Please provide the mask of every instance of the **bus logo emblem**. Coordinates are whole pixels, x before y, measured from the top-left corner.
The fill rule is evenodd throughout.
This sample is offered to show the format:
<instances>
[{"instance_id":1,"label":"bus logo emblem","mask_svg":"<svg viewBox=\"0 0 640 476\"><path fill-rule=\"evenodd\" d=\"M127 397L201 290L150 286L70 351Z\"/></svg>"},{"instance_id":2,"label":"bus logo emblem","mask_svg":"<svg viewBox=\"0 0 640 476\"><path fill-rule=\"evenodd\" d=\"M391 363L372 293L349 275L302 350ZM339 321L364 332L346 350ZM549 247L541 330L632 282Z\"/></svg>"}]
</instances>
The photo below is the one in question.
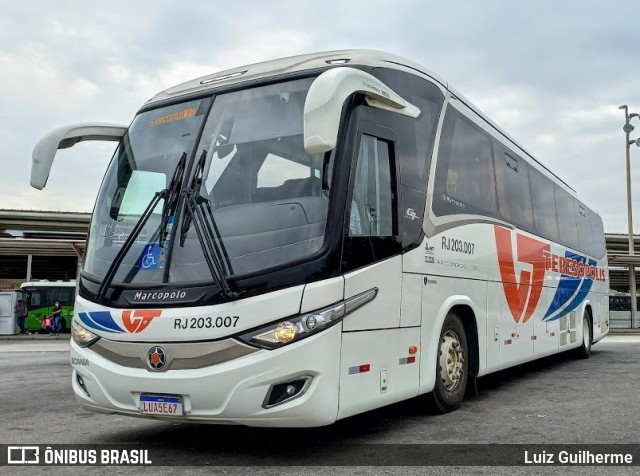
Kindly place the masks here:
<instances>
[{"instance_id":1,"label":"bus logo emblem","mask_svg":"<svg viewBox=\"0 0 640 476\"><path fill-rule=\"evenodd\" d=\"M133 311L129 310L125 310L122 314L123 323L128 332L133 333L138 333L146 329L153 319L160 316L163 310L137 310Z\"/></svg>"},{"instance_id":2,"label":"bus logo emblem","mask_svg":"<svg viewBox=\"0 0 640 476\"><path fill-rule=\"evenodd\" d=\"M512 235L511 230L495 225L495 233L500 274L506 299L512 316L516 323L526 323L532 316L538 304L541 295L545 273L545 252L550 254L550 245L518 233L516 234L517 256L518 261L532 266L532 271L522 271L516 276L512 244Z\"/></svg>"},{"instance_id":3,"label":"bus logo emblem","mask_svg":"<svg viewBox=\"0 0 640 476\"><path fill-rule=\"evenodd\" d=\"M148 359L148 365L152 370L157 371L161 370L165 366L166 360L166 354L163 348L159 346L154 346L149 350L147 355Z\"/></svg>"},{"instance_id":4,"label":"bus logo emblem","mask_svg":"<svg viewBox=\"0 0 640 476\"><path fill-rule=\"evenodd\" d=\"M408 208L405 213L405 218L407 218L411 220L412 221L420 218L416 213L414 209L410 208Z\"/></svg>"}]
</instances>

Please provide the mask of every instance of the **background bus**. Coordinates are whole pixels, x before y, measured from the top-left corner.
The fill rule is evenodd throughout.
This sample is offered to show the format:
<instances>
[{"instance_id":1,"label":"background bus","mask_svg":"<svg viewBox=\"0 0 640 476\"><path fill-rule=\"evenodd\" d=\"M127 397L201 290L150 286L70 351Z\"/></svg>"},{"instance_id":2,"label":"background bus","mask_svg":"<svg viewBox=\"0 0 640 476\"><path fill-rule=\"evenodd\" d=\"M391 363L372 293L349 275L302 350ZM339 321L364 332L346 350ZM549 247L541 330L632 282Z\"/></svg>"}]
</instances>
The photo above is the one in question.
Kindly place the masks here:
<instances>
[{"instance_id":1,"label":"background bus","mask_svg":"<svg viewBox=\"0 0 640 476\"><path fill-rule=\"evenodd\" d=\"M55 301L59 301L63 310L64 325L62 331L65 332L69 330L73 316L76 284L75 280L71 281L48 281L28 282L21 284L21 289L24 294L24 298L28 311L28 315L25 321L25 330L33 332L42 332L42 322L45 316L51 315Z\"/></svg>"},{"instance_id":2,"label":"background bus","mask_svg":"<svg viewBox=\"0 0 640 476\"><path fill-rule=\"evenodd\" d=\"M626 328L631 328L631 298L629 293L616 293L609 296L609 311L610 327L619 329ZM640 297L637 298L638 309L640 309Z\"/></svg>"}]
</instances>

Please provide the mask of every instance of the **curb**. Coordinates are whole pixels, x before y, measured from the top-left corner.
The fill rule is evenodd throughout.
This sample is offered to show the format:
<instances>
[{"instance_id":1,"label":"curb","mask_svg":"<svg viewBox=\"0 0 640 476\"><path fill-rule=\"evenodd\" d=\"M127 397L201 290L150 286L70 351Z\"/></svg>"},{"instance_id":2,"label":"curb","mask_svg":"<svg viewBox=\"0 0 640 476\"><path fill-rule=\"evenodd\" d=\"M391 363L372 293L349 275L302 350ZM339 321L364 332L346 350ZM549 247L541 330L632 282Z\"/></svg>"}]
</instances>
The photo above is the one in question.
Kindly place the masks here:
<instances>
[{"instance_id":1,"label":"curb","mask_svg":"<svg viewBox=\"0 0 640 476\"><path fill-rule=\"evenodd\" d=\"M47 341L70 340L71 334L66 334L58 336L53 336L45 334L44 335L34 334L29 335L0 335L0 342L15 341L23 342L28 341Z\"/></svg>"}]
</instances>

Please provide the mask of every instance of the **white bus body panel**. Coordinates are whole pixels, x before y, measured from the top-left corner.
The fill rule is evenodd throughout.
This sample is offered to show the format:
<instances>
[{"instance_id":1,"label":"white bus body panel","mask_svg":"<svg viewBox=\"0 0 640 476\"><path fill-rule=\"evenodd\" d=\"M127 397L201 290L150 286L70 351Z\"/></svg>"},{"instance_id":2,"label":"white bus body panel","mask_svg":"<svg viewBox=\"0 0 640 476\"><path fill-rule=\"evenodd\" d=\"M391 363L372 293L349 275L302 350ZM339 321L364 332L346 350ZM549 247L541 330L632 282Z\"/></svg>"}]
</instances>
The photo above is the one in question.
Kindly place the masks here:
<instances>
[{"instance_id":1,"label":"white bus body panel","mask_svg":"<svg viewBox=\"0 0 640 476\"><path fill-rule=\"evenodd\" d=\"M422 322L422 291L425 279L423 275L416 274L402 273L402 292L400 322L400 327L419 327Z\"/></svg>"},{"instance_id":2,"label":"white bus body panel","mask_svg":"<svg viewBox=\"0 0 640 476\"><path fill-rule=\"evenodd\" d=\"M378 293L375 300L371 304L357 310L344 319L344 331L353 331L375 329L396 328L400 327L400 308L402 276L402 256L396 256L345 275L345 298L349 298L373 288L378 288Z\"/></svg>"},{"instance_id":3,"label":"white bus body panel","mask_svg":"<svg viewBox=\"0 0 640 476\"><path fill-rule=\"evenodd\" d=\"M472 310L480 338L479 337L480 372L484 370L484 357L486 353L484 336L486 325L486 307L487 283L479 280L464 280L441 276L434 276L430 275L423 291L423 313L421 334L422 350L420 374L420 393L425 393L433 390L436 377L436 363L438 358L440 333L447 314L456 306L468 307Z\"/></svg>"},{"instance_id":4,"label":"white bus body panel","mask_svg":"<svg viewBox=\"0 0 640 476\"><path fill-rule=\"evenodd\" d=\"M417 288L417 295L406 296L403 289L402 256L396 256L345 275L345 299L372 288L378 288L378 294L373 302L347 316L343 322L340 374L340 398L338 418L342 418L418 395L420 344L419 314L420 310L420 288ZM404 297L409 305L406 326L413 322L416 326L401 328L401 301ZM409 353L410 346L415 346L418 352L414 354ZM415 284L409 289L415 291Z\"/></svg>"},{"instance_id":5,"label":"white bus body panel","mask_svg":"<svg viewBox=\"0 0 640 476\"><path fill-rule=\"evenodd\" d=\"M305 313L313 311L330 305L344 299L344 276L330 279L305 285L303 297L300 312Z\"/></svg>"},{"instance_id":6,"label":"white bus body panel","mask_svg":"<svg viewBox=\"0 0 640 476\"><path fill-rule=\"evenodd\" d=\"M467 221L451 226L425 239L421 247L404 255L404 271L424 276L422 294L422 351L420 393L432 390L435 379L437 341L445 316L455 306L466 306L474 312L478 336L479 376L538 358L581 346L582 339L582 320L588 306L591 310L593 321L593 340L597 341L607 333L606 320L602 320L602 300L607 299L606 260L595 260L526 232L476 220L475 223ZM570 276L554 269L559 258L573 256L593 266L594 276ZM511 264L513 281L502 276L499 259L499 250L506 247L511 250ZM519 239L536 248L538 254L532 258L525 249L518 250ZM536 283L533 278L534 268L536 273L543 273L542 281ZM528 319L526 310L531 301L532 311Z\"/></svg>"},{"instance_id":7,"label":"white bus body panel","mask_svg":"<svg viewBox=\"0 0 640 476\"><path fill-rule=\"evenodd\" d=\"M151 417L201 422L243 424L254 426L319 426L332 423L337 419L338 407L340 356L342 340L342 324L333 327L301 341L275 350L261 350L230 360L201 368L155 372L142 368L134 368L118 364L87 348L71 343L71 363L74 369L73 387L77 400L89 410L143 417L138 408L141 393L178 395L183 398L185 415L180 417ZM344 291L344 278L340 277L225 304L198 308L164 309L162 315L150 322L145 329L137 333L100 333L120 342L149 342L149 348L165 343L204 340L227 337L244 329L255 327L298 313L302 298L304 312L324 307L342 299ZM270 386L297 376L312 376L312 382L303 395L286 403L267 409L262 406ZM238 327L233 330L190 329L174 330L172 325L160 325L164 320L172 324L177 316L190 319L199 316L234 315L240 315ZM97 312L87 301L79 297L76 305L85 315ZM127 331L125 323L119 316L124 311L108 309L115 322ZM90 396L85 395L76 380L77 372L81 375Z\"/></svg>"},{"instance_id":8,"label":"white bus body panel","mask_svg":"<svg viewBox=\"0 0 640 476\"><path fill-rule=\"evenodd\" d=\"M594 334L593 339L595 343L600 340L609 332L611 315L610 316L609 302L609 298L608 294L599 294L600 300L600 311L598 316L594 318L594 322L593 331ZM594 309L598 306L594 303Z\"/></svg>"},{"instance_id":9,"label":"white bus body panel","mask_svg":"<svg viewBox=\"0 0 640 476\"><path fill-rule=\"evenodd\" d=\"M71 360L74 370L72 378L74 392L78 401L89 410L143 417L138 408L141 394L168 394L182 397L185 416L163 417L175 421L242 424L253 426L318 426L330 424L336 420L338 403L338 372L340 361L341 326L337 325L302 341L272 351L262 350L239 358L204 368L185 370L170 370L162 373L118 365L89 350L71 343ZM268 409L262 406L271 385L297 375L314 376L311 385L301 397ZM76 373L80 373L90 397L80 389L76 380Z\"/></svg>"},{"instance_id":10,"label":"white bus body panel","mask_svg":"<svg viewBox=\"0 0 640 476\"><path fill-rule=\"evenodd\" d=\"M354 332L345 332L342 337L342 355L340 367L340 397L338 418L340 419L413 397L417 395L420 375L419 368L420 350L415 354L409 354L409 346L420 347L420 328L415 327ZM414 357L413 363L409 357Z\"/></svg>"},{"instance_id":11,"label":"white bus body panel","mask_svg":"<svg viewBox=\"0 0 640 476\"><path fill-rule=\"evenodd\" d=\"M99 307L80 297L76 301L75 314L82 325L98 335L119 341L146 342L176 342L220 339L265 324L294 315L299 314L304 287L303 285L214 306L172 308L158 308L153 316L153 310L141 310L119 309ZM231 317L230 322L231 326L216 327L217 317Z\"/></svg>"}]
</instances>

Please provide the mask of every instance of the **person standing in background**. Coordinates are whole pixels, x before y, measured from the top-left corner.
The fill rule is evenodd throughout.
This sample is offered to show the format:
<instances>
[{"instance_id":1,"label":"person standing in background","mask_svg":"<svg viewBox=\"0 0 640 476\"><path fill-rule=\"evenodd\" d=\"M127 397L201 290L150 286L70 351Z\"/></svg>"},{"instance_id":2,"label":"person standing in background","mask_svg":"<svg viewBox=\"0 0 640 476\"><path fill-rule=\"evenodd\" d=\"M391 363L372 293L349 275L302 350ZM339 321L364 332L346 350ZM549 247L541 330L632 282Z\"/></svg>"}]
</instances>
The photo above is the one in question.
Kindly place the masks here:
<instances>
[{"instance_id":1,"label":"person standing in background","mask_svg":"<svg viewBox=\"0 0 640 476\"><path fill-rule=\"evenodd\" d=\"M53 320L53 331L52 335L59 335L62 327L62 309L59 301L55 301L55 302L52 314Z\"/></svg>"},{"instance_id":2,"label":"person standing in background","mask_svg":"<svg viewBox=\"0 0 640 476\"><path fill-rule=\"evenodd\" d=\"M22 300L20 298L15 306L15 315L18 326L20 330L20 334L25 334L25 321L27 314L27 309Z\"/></svg>"}]
</instances>

